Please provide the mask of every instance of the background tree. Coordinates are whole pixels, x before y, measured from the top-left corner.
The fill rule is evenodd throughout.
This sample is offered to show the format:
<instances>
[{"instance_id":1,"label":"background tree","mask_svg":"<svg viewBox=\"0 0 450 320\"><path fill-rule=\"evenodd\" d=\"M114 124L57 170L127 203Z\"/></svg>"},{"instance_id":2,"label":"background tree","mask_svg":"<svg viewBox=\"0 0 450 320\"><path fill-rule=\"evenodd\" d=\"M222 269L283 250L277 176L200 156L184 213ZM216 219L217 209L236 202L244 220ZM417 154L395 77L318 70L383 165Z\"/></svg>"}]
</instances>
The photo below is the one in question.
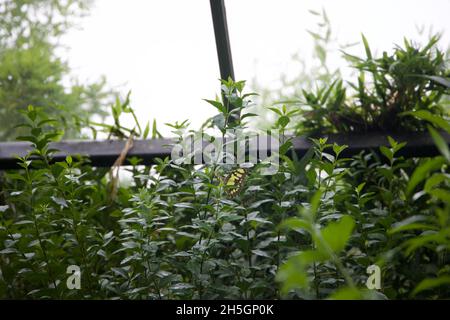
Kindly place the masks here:
<instances>
[{"instance_id":1,"label":"background tree","mask_svg":"<svg viewBox=\"0 0 450 320\"><path fill-rule=\"evenodd\" d=\"M96 82L84 85L79 84L70 74L70 70L67 61L58 56L56 52L62 52L63 47L60 41L61 37L81 18L86 15L92 4L92 0L69 0L65 1L49 0L3 0L0 4L0 140L7 140L12 139L22 131L15 127L19 122L21 118L19 110L24 110L29 105L41 107L48 113L59 117L66 130L66 137L71 138L79 136L78 129L80 120L96 116L103 118L107 115L105 109L114 94L107 86L104 77Z\"/></svg>"}]
</instances>

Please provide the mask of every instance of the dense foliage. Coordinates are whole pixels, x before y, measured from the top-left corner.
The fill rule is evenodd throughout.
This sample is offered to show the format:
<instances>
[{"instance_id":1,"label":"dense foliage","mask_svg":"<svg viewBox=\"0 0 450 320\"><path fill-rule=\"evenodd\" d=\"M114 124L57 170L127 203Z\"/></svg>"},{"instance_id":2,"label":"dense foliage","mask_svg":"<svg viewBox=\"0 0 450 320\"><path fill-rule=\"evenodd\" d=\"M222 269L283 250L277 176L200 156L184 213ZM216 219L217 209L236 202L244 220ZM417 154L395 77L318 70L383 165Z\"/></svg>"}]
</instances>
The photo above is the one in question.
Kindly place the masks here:
<instances>
[{"instance_id":1,"label":"dense foliage","mask_svg":"<svg viewBox=\"0 0 450 320\"><path fill-rule=\"evenodd\" d=\"M300 107L300 111L306 121L299 125L300 130L308 132L356 132L379 131L387 132L404 131L423 131L426 125L420 120L400 116L412 112L436 114L448 118L448 111L445 107L445 95L449 93L450 84L448 80L449 74L445 59L445 54L436 47L439 38L434 36L424 48L417 46L405 39L404 48L396 47L392 55L384 51L381 58L373 57L367 41L363 35L363 41L366 53L366 58L361 58L345 54L359 74L356 83L349 82L350 89L343 85L343 80L338 78L331 83L321 87L314 92L303 91L304 98ZM349 90L351 95L347 97Z\"/></svg>"},{"instance_id":2,"label":"dense foliage","mask_svg":"<svg viewBox=\"0 0 450 320\"><path fill-rule=\"evenodd\" d=\"M19 139L31 142L33 150L18 161L21 169L8 172L3 176L0 213L0 298L128 298L132 299L221 298L388 298L392 299L421 298L449 298L450 267L450 181L448 171L450 152L436 129L446 121L433 121L428 127L442 155L433 158L405 159L396 155L405 144L390 139L386 146L350 158L344 157L346 146L330 145L326 139L313 139L314 147L300 159L293 153L291 138L285 135L293 115L285 108L272 108L277 117L275 128L281 132L280 165L277 174L261 175L262 163L250 167L240 193L235 197L228 196L225 178L236 166L216 164L192 165L168 159L159 159L154 166L141 166L139 159L130 159L131 182L118 188L113 195L115 179L108 179L108 169L93 168L86 159L73 155L60 162L51 161L55 152L48 144L62 136L57 124L37 108L29 107L24 124L29 133ZM244 82L221 81L226 102L207 100L220 112L205 127L213 127L224 138L229 128L244 129L249 117L256 116L247 112L251 95L243 93ZM366 290L367 268L375 263L382 269L380 290ZM72 265L81 267L81 290L70 290L66 287L67 267ZM188 127L184 122L171 125L180 140ZM144 130L120 130L126 137L148 134L148 127ZM114 108L117 122L122 111L131 112L127 102Z\"/></svg>"},{"instance_id":3,"label":"dense foliage","mask_svg":"<svg viewBox=\"0 0 450 320\"><path fill-rule=\"evenodd\" d=\"M420 114L421 118L436 114L448 121L450 113L448 57L450 50L440 39L441 34L435 34L430 30L430 35L423 42L419 40L413 41L405 39L402 45L396 45L391 52L385 51L379 56L371 50L367 39L362 34L362 44L357 46L365 53L365 57L359 57L346 52L358 43L340 44L332 28L332 23L323 9L322 12L310 11L318 20L317 26L312 30L306 30L312 38L314 48L310 59L304 60L305 53L294 55L290 64L295 72L289 75L281 74L278 86L265 87L259 84L257 79L253 80L252 87L260 93L253 111L261 115L261 119L257 123L258 128L274 121L271 113L267 113L263 108L272 105L286 105L293 114L297 114L295 130L299 134L317 135L331 133L376 131L389 133L411 131L426 131L426 123L420 119L407 116L412 112ZM330 60L338 58L339 54L351 65L350 74L344 74L340 68L332 68ZM424 37L424 29L418 31L418 39Z\"/></svg>"}]
</instances>

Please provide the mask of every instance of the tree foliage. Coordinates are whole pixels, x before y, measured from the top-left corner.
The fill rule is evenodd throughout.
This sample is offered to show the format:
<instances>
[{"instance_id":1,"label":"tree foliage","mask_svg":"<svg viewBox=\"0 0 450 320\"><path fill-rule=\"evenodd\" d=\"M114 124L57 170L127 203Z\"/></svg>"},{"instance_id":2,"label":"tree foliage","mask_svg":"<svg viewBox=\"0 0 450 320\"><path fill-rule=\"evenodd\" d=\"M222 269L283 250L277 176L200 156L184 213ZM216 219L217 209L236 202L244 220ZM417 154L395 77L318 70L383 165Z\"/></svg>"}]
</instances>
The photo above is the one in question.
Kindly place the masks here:
<instances>
[{"instance_id":1,"label":"tree foliage","mask_svg":"<svg viewBox=\"0 0 450 320\"><path fill-rule=\"evenodd\" d=\"M17 125L20 120L17 111L24 110L30 105L43 107L47 113L59 116L66 125L66 136L74 138L79 119L86 119L96 115L102 117L106 116L105 105L111 100L112 92L107 88L105 79L85 85L71 79L70 70L67 62L55 53L61 49L60 39L78 19L86 13L91 2L86 0L72 0L68 1L42 0L37 1L21 0L5 0L0 3L0 127L0 140L10 139L14 137Z\"/></svg>"}]
</instances>

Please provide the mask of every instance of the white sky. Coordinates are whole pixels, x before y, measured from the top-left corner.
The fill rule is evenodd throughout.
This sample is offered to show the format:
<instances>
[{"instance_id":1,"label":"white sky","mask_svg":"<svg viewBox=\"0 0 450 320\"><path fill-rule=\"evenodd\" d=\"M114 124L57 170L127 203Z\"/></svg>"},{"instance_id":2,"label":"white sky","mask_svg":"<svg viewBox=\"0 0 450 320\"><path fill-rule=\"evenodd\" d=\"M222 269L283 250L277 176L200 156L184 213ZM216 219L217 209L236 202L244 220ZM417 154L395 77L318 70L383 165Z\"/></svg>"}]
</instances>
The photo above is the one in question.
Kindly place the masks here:
<instances>
[{"instance_id":1,"label":"white sky","mask_svg":"<svg viewBox=\"0 0 450 320\"><path fill-rule=\"evenodd\" d=\"M214 98L218 91L219 71L209 0L169 0L165 1L143 0L95 0L96 4L90 15L82 21L81 28L71 31L63 41L71 48L67 57L75 75L82 81L98 79L100 75L105 75L110 83L124 93L131 89L132 104L144 126L148 120L156 119L162 132L166 133L169 129L162 129L163 123L187 119L196 127L215 112L202 98ZM259 83L268 86L275 83L281 73L292 74L291 55L297 52L309 60L311 53L311 39L305 29L314 29L317 21L308 11L326 9L336 36L341 44L359 41L361 31L367 37L372 47L379 51L390 50L394 43L401 43L404 36L417 39L416 25L432 26L435 31L445 31L441 44L447 46L450 42L450 0L302 0L226 0L226 6L236 80L250 80L256 76ZM357 45L356 50L362 54L362 47Z\"/></svg>"}]
</instances>

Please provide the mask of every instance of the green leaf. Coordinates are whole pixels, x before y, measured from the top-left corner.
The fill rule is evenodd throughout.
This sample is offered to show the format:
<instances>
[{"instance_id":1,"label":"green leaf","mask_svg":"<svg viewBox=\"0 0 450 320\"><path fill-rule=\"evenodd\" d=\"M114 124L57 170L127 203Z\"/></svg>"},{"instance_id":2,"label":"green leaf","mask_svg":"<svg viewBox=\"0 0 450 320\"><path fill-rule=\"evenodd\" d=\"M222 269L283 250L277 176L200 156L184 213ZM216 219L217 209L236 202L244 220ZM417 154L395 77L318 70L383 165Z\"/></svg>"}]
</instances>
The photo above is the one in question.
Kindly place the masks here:
<instances>
[{"instance_id":1,"label":"green leaf","mask_svg":"<svg viewBox=\"0 0 450 320\"><path fill-rule=\"evenodd\" d=\"M28 106L28 111L27 116L28 116L30 120L34 122L35 121L37 117L37 113L35 108L31 105Z\"/></svg>"},{"instance_id":2,"label":"green leaf","mask_svg":"<svg viewBox=\"0 0 450 320\"><path fill-rule=\"evenodd\" d=\"M280 127L284 128L289 124L290 120L290 118L286 116L285 117L284 115L280 117L277 122Z\"/></svg>"},{"instance_id":3,"label":"green leaf","mask_svg":"<svg viewBox=\"0 0 450 320\"><path fill-rule=\"evenodd\" d=\"M435 173L437 174L433 174L430 178L426 180L424 187L424 191L428 193L432 191L434 187L438 186L441 183L450 179L450 176L442 173Z\"/></svg>"},{"instance_id":4,"label":"green leaf","mask_svg":"<svg viewBox=\"0 0 450 320\"><path fill-rule=\"evenodd\" d=\"M291 149L292 145L293 145L291 140L289 140L284 143L284 144L280 146L279 150L279 154L284 155Z\"/></svg>"},{"instance_id":5,"label":"green leaf","mask_svg":"<svg viewBox=\"0 0 450 320\"><path fill-rule=\"evenodd\" d=\"M423 120L429 121L430 122L436 126L444 130L448 133L450 133L450 124L448 121L441 117L437 115L435 115L426 110L417 110L419 111L414 111L404 112L400 114L400 116L409 115L411 115Z\"/></svg>"},{"instance_id":6,"label":"green leaf","mask_svg":"<svg viewBox=\"0 0 450 320\"><path fill-rule=\"evenodd\" d=\"M439 242L444 240L443 239L442 235L434 231L431 231L427 232L423 232L420 236L414 237L404 243L404 245L406 245L405 255L408 256L416 250L422 247L426 247L430 244Z\"/></svg>"},{"instance_id":7,"label":"green leaf","mask_svg":"<svg viewBox=\"0 0 450 320\"><path fill-rule=\"evenodd\" d=\"M310 213L312 218L314 218L318 210L323 192L323 191L319 189L313 196L311 200L311 206Z\"/></svg>"},{"instance_id":8,"label":"green leaf","mask_svg":"<svg viewBox=\"0 0 450 320\"><path fill-rule=\"evenodd\" d=\"M315 45L315 47L314 47L316 55L319 59L322 64L325 64L326 62L327 53L326 48L320 45Z\"/></svg>"},{"instance_id":9,"label":"green leaf","mask_svg":"<svg viewBox=\"0 0 450 320\"><path fill-rule=\"evenodd\" d=\"M333 145L333 150L336 156L336 158L339 157L340 153L347 148L349 147L346 145L342 145L340 146L335 143Z\"/></svg>"},{"instance_id":10,"label":"green leaf","mask_svg":"<svg viewBox=\"0 0 450 320\"><path fill-rule=\"evenodd\" d=\"M31 142L35 144L36 144L38 140L37 141L36 137L32 136L19 136L15 138L17 139L15 140L24 141Z\"/></svg>"},{"instance_id":11,"label":"green leaf","mask_svg":"<svg viewBox=\"0 0 450 320\"><path fill-rule=\"evenodd\" d=\"M359 300L363 299L363 295L361 293L357 288L345 287L336 291L328 297L328 299L335 300Z\"/></svg>"},{"instance_id":12,"label":"green leaf","mask_svg":"<svg viewBox=\"0 0 450 320\"><path fill-rule=\"evenodd\" d=\"M412 74L407 76L416 77L425 78L433 81L447 88L450 88L450 79L438 76L428 75L414 74Z\"/></svg>"},{"instance_id":13,"label":"green leaf","mask_svg":"<svg viewBox=\"0 0 450 320\"><path fill-rule=\"evenodd\" d=\"M155 118L153 119L152 128L152 135L151 137L152 139L161 138L163 137L161 133L158 131L157 127L157 123Z\"/></svg>"},{"instance_id":14,"label":"green leaf","mask_svg":"<svg viewBox=\"0 0 450 320\"><path fill-rule=\"evenodd\" d=\"M282 112L278 109L277 108L269 107L268 109L276 113L281 116L282 116Z\"/></svg>"},{"instance_id":15,"label":"green leaf","mask_svg":"<svg viewBox=\"0 0 450 320\"><path fill-rule=\"evenodd\" d=\"M423 221L427 221L428 217L421 215L416 215L407 218L399 222L393 224L391 229L389 231L388 229L388 234L393 234L404 231L411 230L418 230L416 229L424 230L437 229L434 227L423 223L419 223L417 222Z\"/></svg>"},{"instance_id":16,"label":"green leaf","mask_svg":"<svg viewBox=\"0 0 450 320\"><path fill-rule=\"evenodd\" d=\"M444 189L440 188L436 188L430 191L429 190L429 194L434 197L441 200L445 203L450 203L450 192Z\"/></svg>"},{"instance_id":17,"label":"green leaf","mask_svg":"<svg viewBox=\"0 0 450 320\"><path fill-rule=\"evenodd\" d=\"M307 221L303 219L295 217L291 217L283 221L279 226L279 228L288 228L293 230L304 229L308 231L311 231L312 227L310 223Z\"/></svg>"},{"instance_id":18,"label":"green leaf","mask_svg":"<svg viewBox=\"0 0 450 320\"><path fill-rule=\"evenodd\" d=\"M446 275L435 278L428 278L421 281L416 287L412 293L412 297L423 291L435 288L441 286L446 285L450 285L450 276Z\"/></svg>"},{"instance_id":19,"label":"green leaf","mask_svg":"<svg viewBox=\"0 0 450 320\"><path fill-rule=\"evenodd\" d=\"M0 254L4 254L15 253L17 252L17 249L13 248L5 248L7 249L0 250Z\"/></svg>"},{"instance_id":20,"label":"green leaf","mask_svg":"<svg viewBox=\"0 0 450 320\"><path fill-rule=\"evenodd\" d=\"M183 203L179 202L181 203L178 203L174 204L174 207L181 208L192 209L196 208L193 205L193 204L185 202Z\"/></svg>"},{"instance_id":21,"label":"green leaf","mask_svg":"<svg viewBox=\"0 0 450 320\"><path fill-rule=\"evenodd\" d=\"M203 99L205 101L212 105L216 108L222 113L226 113L227 112L226 108L221 102L213 100Z\"/></svg>"},{"instance_id":22,"label":"green leaf","mask_svg":"<svg viewBox=\"0 0 450 320\"><path fill-rule=\"evenodd\" d=\"M52 196L51 195L51 199L57 204L62 207L68 207L68 205L65 199L63 198Z\"/></svg>"},{"instance_id":23,"label":"green leaf","mask_svg":"<svg viewBox=\"0 0 450 320\"><path fill-rule=\"evenodd\" d=\"M393 154L392 150L384 146L382 146L379 148L381 153L391 162L392 162L393 158Z\"/></svg>"},{"instance_id":24,"label":"green leaf","mask_svg":"<svg viewBox=\"0 0 450 320\"><path fill-rule=\"evenodd\" d=\"M252 249L252 253L258 256L269 258L273 257L266 252L258 249L254 249L253 251Z\"/></svg>"},{"instance_id":25,"label":"green leaf","mask_svg":"<svg viewBox=\"0 0 450 320\"><path fill-rule=\"evenodd\" d=\"M360 194L366 183L367 182L364 182L360 184L355 188L357 189L355 189L358 195Z\"/></svg>"},{"instance_id":26,"label":"green leaf","mask_svg":"<svg viewBox=\"0 0 450 320\"><path fill-rule=\"evenodd\" d=\"M242 120L248 117L253 117L258 116L258 114L252 113L247 113L241 116L241 120Z\"/></svg>"},{"instance_id":27,"label":"green leaf","mask_svg":"<svg viewBox=\"0 0 450 320\"><path fill-rule=\"evenodd\" d=\"M394 146L396 147L393 147L393 152L394 154L398 152L400 150L408 143L405 142L401 142L403 143L399 143Z\"/></svg>"},{"instance_id":28,"label":"green leaf","mask_svg":"<svg viewBox=\"0 0 450 320\"><path fill-rule=\"evenodd\" d=\"M372 56L370 48L367 40L364 35L365 34L361 34L367 58L370 60L372 60Z\"/></svg>"},{"instance_id":29,"label":"green leaf","mask_svg":"<svg viewBox=\"0 0 450 320\"><path fill-rule=\"evenodd\" d=\"M323 38L322 36L315 32L309 30L305 30L316 40L322 40Z\"/></svg>"},{"instance_id":30,"label":"green leaf","mask_svg":"<svg viewBox=\"0 0 450 320\"><path fill-rule=\"evenodd\" d=\"M247 97L254 96L259 96L259 94L254 92L249 92L251 93L247 93L242 96L242 99L249 98Z\"/></svg>"},{"instance_id":31,"label":"green leaf","mask_svg":"<svg viewBox=\"0 0 450 320\"><path fill-rule=\"evenodd\" d=\"M6 173L6 174L9 179L25 181L26 183L27 179L24 176L17 173L8 173L10 172Z\"/></svg>"},{"instance_id":32,"label":"green leaf","mask_svg":"<svg viewBox=\"0 0 450 320\"><path fill-rule=\"evenodd\" d=\"M272 202L275 200L271 199L265 199L252 203L249 207L250 209L254 209L259 207L263 204L270 202Z\"/></svg>"},{"instance_id":33,"label":"green leaf","mask_svg":"<svg viewBox=\"0 0 450 320\"><path fill-rule=\"evenodd\" d=\"M226 120L224 114L220 113L220 114L215 115L212 119L213 124L220 130L224 130L225 128L225 122Z\"/></svg>"},{"instance_id":34,"label":"green leaf","mask_svg":"<svg viewBox=\"0 0 450 320\"><path fill-rule=\"evenodd\" d=\"M406 193L409 197L417 185L428 177L429 172L440 169L446 161L442 156L439 156L434 158L427 160L416 168L411 177L406 189Z\"/></svg>"},{"instance_id":35,"label":"green leaf","mask_svg":"<svg viewBox=\"0 0 450 320\"><path fill-rule=\"evenodd\" d=\"M324 261L326 257L318 251L303 251L296 255L289 258L279 269L276 276L276 281L282 283L282 287L281 291L285 296L290 290L306 288L309 282L308 275L306 268L310 263Z\"/></svg>"},{"instance_id":36,"label":"green leaf","mask_svg":"<svg viewBox=\"0 0 450 320\"><path fill-rule=\"evenodd\" d=\"M432 127L428 125L427 127L438 149L448 162L450 162L450 151L447 143L437 131Z\"/></svg>"},{"instance_id":37,"label":"green leaf","mask_svg":"<svg viewBox=\"0 0 450 320\"><path fill-rule=\"evenodd\" d=\"M323 239L332 250L336 253L341 252L345 247L353 231L355 224L354 220L350 215L345 215L337 222L333 222L329 223L326 227L320 230L320 233Z\"/></svg>"},{"instance_id":38,"label":"green leaf","mask_svg":"<svg viewBox=\"0 0 450 320\"><path fill-rule=\"evenodd\" d=\"M147 139L150 129L150 122L148 121L144 130L143 135L143 139Z\"/></svg>"}]
</instances>

